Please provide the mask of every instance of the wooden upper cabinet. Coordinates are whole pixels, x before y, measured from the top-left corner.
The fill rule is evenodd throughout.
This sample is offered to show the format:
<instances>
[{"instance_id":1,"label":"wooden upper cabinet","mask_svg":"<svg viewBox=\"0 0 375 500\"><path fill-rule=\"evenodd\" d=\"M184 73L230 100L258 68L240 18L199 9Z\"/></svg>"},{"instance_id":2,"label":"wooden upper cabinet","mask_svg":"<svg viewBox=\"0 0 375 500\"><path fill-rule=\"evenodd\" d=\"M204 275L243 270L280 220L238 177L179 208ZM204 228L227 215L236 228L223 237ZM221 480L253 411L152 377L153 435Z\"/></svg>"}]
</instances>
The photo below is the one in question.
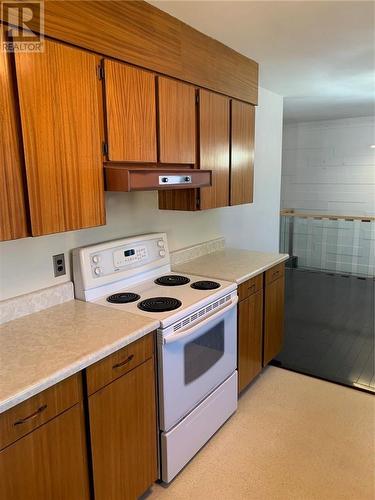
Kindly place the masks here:
<instances>
[{"instance_id":1,"label":"wooden upper cabinet","mask_svg":"<svg viewBox=\"0 0 375 500\"><path fill-rule=\"evenodd\" d=\"M158 84L159 126L159 161L163 163L190 164L195 164L196 158L196 92L194 87L168 78L158 77Z\"/></svg>"},{"instance_id":2,"label":"wooden upper cabinet","mask_svg":"<svg viewBox=\"0 0 375 500\"><path fill-rule=\"evenodd\" d=\"M32 232L34 236L101 225L105 223L102 148L103 133L101 99L101 84L97 75L97 69L100 61L98 57L83 51L50 41L45 40L45 52L39 54L18 52L15 56L27 176Z\"/></svg>"},{"instance_id":3,"label":"wooden upper cabinet","mask_svg":"<svg viewBox=\"0 0 375 500\"><path fill-rule=\"evenodd\" d=\"M153 73L140 70L127 65L109 60L105 60L104 64L105 72L105 89L107 124L108 158L111 161L136 162L157 162L156 124L156 108L155 77Z\"/></svg>"},{"instance_id":4,"label":"wooden upper cabinet","mask_svg":"<svg viewBox=\"0 0 375 500\"><path fill-rule=\"evenodd\" d=\"M9 54L1 50L0 55L0 240L8 240L26 237L28 233L26 205L24 193L24 171L21 135L17 112L17 105Z\"/></svg>"},{"instance_id":5,"label":"wooden upper cabinet","mask_svg":"<svg viewBox=\"0 0 375 500\"><path fill-rule=\"evenodd\" d=\"M231 183L230 204L235 205L249 203L253 202L254 163L254 144L255 122L255 110L254 106L233 99L231 102Z\"/></svg>"},{"instance_id":6,"label":"wooden upper cabinet","mask_svg":"<svg viewBox=\"0 0 375 500\"><path fill-rule=\"evenodd\" d=\"M201 188L200 199L200 208L205 209L229 206L229 98L201 89L199 92L199 113L200 157L200 169L212 169L213 173L212 178L212 187Z\"/></svg>"}]
</instances>

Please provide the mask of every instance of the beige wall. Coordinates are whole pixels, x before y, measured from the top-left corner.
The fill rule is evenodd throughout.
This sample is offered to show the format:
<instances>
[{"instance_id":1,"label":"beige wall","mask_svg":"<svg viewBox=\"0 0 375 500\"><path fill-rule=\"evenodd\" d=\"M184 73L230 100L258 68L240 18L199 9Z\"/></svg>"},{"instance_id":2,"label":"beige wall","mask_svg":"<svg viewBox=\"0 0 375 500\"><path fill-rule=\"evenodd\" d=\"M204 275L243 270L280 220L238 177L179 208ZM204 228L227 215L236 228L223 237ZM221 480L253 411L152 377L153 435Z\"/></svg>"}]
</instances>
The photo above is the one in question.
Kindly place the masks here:
<instances>
[{"instance_id":1,"label":"beige wall","mask_svg":"<svg viewBox=\"0 0 375 500\"><path fill-rule=\"evenodd\" d=\"M0 300L63 282L70 279L70 251L75 247L131 235L159 231L167 232L170 249L174 250L224 235L229 246L278 252L282 131L282 97L260 88L259 103L256 113L256 143L254 204L192 213L187 212L159 211L157 207L157 192L131 193L106 193L107 225L102 227L35 238L0 243ZM53 277L52 255L65 252L67 263L67 275L59 278Z\"/></svg>"}]
</instances>

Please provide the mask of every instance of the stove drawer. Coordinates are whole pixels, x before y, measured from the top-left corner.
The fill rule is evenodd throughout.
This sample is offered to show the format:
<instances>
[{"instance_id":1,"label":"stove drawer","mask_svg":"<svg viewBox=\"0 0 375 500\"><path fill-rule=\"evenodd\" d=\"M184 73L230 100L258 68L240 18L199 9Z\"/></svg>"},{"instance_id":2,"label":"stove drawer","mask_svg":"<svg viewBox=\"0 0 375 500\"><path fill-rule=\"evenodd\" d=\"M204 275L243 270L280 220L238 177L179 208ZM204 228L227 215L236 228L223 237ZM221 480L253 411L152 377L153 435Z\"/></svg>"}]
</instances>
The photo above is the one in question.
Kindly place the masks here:
<instances>
[{"instance_id":1,"label":"stove drawer","mask_svg":"<svg viewBox=\"0 0 375 500\"><path fill-rule=\"evenodd\" d=\"M237 373L236 371L226 380L187 416L168 432L162 432L161 437L162 477L163 482L169 483L178 473L237 409Z\"/></svg>"},{"instance_id":2,"label":"stove drawer","mask_svg":"<svg viewBox=\"0 0 375 500\"><path fill-rule=\"evenodd\" d=\"M91 366L86 369L88 395L90 395L97 391L114 380L120 377L153 356L154 350L154 335L152 333L130 344Z\"/></svg>"}]
</instances>

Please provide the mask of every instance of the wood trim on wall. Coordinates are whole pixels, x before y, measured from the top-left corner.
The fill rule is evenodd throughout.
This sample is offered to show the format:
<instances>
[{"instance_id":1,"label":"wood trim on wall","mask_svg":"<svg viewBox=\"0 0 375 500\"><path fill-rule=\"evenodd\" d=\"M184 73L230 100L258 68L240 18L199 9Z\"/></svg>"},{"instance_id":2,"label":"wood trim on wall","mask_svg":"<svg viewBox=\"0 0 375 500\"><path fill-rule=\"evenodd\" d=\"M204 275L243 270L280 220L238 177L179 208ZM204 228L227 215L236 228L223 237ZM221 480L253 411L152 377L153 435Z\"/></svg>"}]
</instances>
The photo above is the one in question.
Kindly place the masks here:
<instances>
[{"instance_id":1,"label":"wood trim on wall","mask_svg":"<svg viewBox=\"0 0 375 500\"><path fill-rule=\"evenodd\" d=\"M98 53L107 57L111 57L221 93L256 105L258 100L258 64L254 61L187 25L179 20L143 1L107 0L45 0L44 7L45 35ZM38 19L33 19L29 24L31 28L38 30Z\"/></svg>"}]
</instances>

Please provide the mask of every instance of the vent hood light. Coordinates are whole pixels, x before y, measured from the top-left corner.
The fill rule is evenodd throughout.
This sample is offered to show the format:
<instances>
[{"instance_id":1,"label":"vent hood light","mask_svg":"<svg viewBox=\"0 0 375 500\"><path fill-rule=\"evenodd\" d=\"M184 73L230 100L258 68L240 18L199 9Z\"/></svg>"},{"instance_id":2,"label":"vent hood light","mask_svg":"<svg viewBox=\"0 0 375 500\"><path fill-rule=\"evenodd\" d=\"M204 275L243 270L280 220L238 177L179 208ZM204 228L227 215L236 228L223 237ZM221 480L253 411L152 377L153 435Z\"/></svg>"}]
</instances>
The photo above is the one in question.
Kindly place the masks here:
<instances>
[{"instance_id":1,"label":"vent hood light","mask_svg":"<svg viewBox=\"0 0 375 500\"><path fill-rule=\"evenodd\" d=\"M212 185L212 170L202 170L191 168L171 168L158 166L156 167L146 167L122 165L118 165L111 163L104 164L105 186L107 191L118 191L122 192L154 190L177 189L183 189L203 187Z\"/></svg>"}]
</instances>

